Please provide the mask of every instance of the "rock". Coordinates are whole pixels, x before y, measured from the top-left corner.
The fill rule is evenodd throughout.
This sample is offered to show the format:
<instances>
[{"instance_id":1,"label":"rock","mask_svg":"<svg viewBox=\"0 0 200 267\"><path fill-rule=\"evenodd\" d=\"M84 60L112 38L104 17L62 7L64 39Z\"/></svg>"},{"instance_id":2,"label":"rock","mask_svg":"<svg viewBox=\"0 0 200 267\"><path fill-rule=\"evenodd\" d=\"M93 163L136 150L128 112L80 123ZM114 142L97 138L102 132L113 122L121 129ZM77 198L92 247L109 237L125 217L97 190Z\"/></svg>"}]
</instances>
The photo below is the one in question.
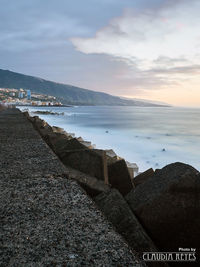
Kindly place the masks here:
<instances>
[{"instance_id":1,"label":"rock","mask_svg":"<svg viewBox=\"0 0 200 267\"><path fill-rule=\"evenodd\" d=\"M134 177L138 174L139 168L136 163L131 163L127 161L126 160L126 164L132 181Z\"/></svg>"},{"instance_id":2,"label":"rock","mask_svg":"<svg viewBox=\"0 0 200 267\"><path fill-rule=\"evenodd\" d=\"M83 145L75 138L68 137L66 134L57 132L54 132L50 129L41 129L43 130L39 130L39 131L43 138L47 143L59 157L62 161L62 159L68 151L77 150L83 149L84 150L88 148Z\"/></svg>"},{"instance_id":3,"label":"rock","mask_svg":"<svg viewBox=\"0 0 200 267\"><path fill-rule=\"evenodd\" d=\"M132 248L134 250L139 253L141 258L142 252L147 251L156 252L157 250L151 239L149 237L129 207L127 203L123 197L119 192L119 191L115 189L111 189L110 191L103 193L99 194L94 200L98 206L111 223L115 226L118 232L126 239L128 243Z\"/></svg>"},{"instance_id":4,"label":"rock","mask_svg":"<svg viewBox=\"0 0 200 267\"><path fill-rule=\"evenodd\" d=\"M36 128L42 137L45 141L59 157L67 145L70 146L70 144L66 142L71 138L67 136L62 128L56 127L54 126L52 127L47 123L43 120L42 120L37 116L33 116L35 117L29 117L29 120L33 123L34 127L35 128ZM77 143L76 146L77 148Z\"/></svg>"},{"instance_id":5,"label":"rock","mask_svg":"<svg viewBox=\"0 0 200 267\"><path fill-rule=\"evenodd\" d=\"M67 151L79 150L84 149L82 150L87 150L87 147L80 143L76 138L73 138L67 141L66 142L64 146L64 150Z\"/></svg>"},{"instance_id":6,"label":"rock","mask_svg":"<svg viewBox=\"0 0 200 267\"><path fill-rule=\"evenodd\" d=\"M138 175L132 180L135 186L137 186L143 183L147 180L154 175L154 170L151 168L145 171L146 172L141 173Z\"/></svg>"},{"instance_id":7,"label":"rock","mask_svg":"<svg viewBox=\"0 0 200 267\"><path fill-rule=\"evenodd\" d=\"M65 132L64 129L56 126L52 126L52 131L58 133L64 133Z\"/></svg>"},{"instance_id":8,"label":"rock","mask_svg":"<svg viewBox=\"0 0 200 267\"><path fill-rule=\"evenodd\" d=\"M30 117L30 116L28 111L24 111L23 114L25 117L29 119Z\"/></svg>"},{"instance_id":9,"label":"rock","mask_svg":"<svg viewBox=\"0 0 200 267\"><path fill-rule=\"evenodd\" d=\"M83 149L87 149L75 139L69 139L69 137L64 134L60 133L55 133L56 138L51 138L50 143L51 141L52 148L55 153L62 159L67 151L70 150Z\"/></svg>"},{"instance_id":10,"label":"rock","mask_svg":"<svg viewBox=\"0 0 200 267\"><path fill-rule=\"evenodd\" d=\"M47 130L47 128L52 130L51 126L45 121L41 119L37 116L31 117L29 115L28 119L33 123L34 127L38 130L46 128ZM26 114L25 116L27 116Z\"/></svg>"},{"instance_id":11,"label":"rock","mask_svg":"<svg viewBox=\"0 0 200 267\"><path fill-rule=\"evenodd\" d=\"M131 178L126 164L125 160L121 159L123 160L119 160L114 163L108 165L108 171L109 183L115 188L119 190L119 191L123 196L129 193L133 187L131 180Z\"/></svg>"},{"instance_id":12,"label":"rock","mask_svg":"<svg viewBox=\"0 0 200 267\"><path fill-rule=\"evenodd\" d=\"M60 112L62 113L58 112L46 111L36 111L31 113L42 115L64 115L64 112Z\"/></svg>"},{"instance_id":13,"label":"rock","mask_svg":"<svg viewBox=\"0 0 200 267\"><path fill-rule=\"evenodd\" d=\"M97 196L101 193L103 192L107 192L110 188L109 185L107 185L102 181L94 177L92 177L88 175L84 175L84 179L80 179L80 177L78 176L75 177L75 179L81 186L91 198L93 198Z\"/></svg>"},{"instance_id":14,"label":"rock","mask_svg":"<svg viewBox=\"0 0 200 267\"><path fill-rule=\"evenodd\" d=\"M63 163L67 166L69 166L84 173L92 176L103 181L105 180L104 173L104 163L102 155L90 149L76 149L68 150L66 149L70 147L72 148L75 146L65 146L65 150L61 156L61 159ZM67 142L75 141L73 139Z\"/></svg>"},{"instance_id":15,"label":"rock","mask_svg":"<svg viewBox=\"0 0 200 267\"><path fill-rule=\"evenodd\" d=\"M96 179L95 183L90 184L89 185L87 180L83 182L78 182L79 184L91 198L93 198L97 196L105 190L102 190L103 186L105 185L104 182ZM94 182L93 180L92 182Z\"/></svg>"},{"instance_id":16,"label":"rock","mask_svg":"<svg viewBox=\"0 0 200 267\"><path fill-rule=\"evenodd\" d=\"M79 140L81 144L82 144L88 148L91 149L95 148L94 147L90 141L81 141Z\"/></svg>"},{"instance_id":17,"label":"rock","mask_svg":"<svg viewBox=\"0 0 200 267\"><path fill-rule=\"evenodd\" d=\"M126 199L132 210L136 215L158 248L163 251L178 251L178 248L199 248L200 207L200 175L198 171L191 166L181 163L174 163L167 166L160 170L157 170L154 175L127 195Z\"/></svg>"}]
</instances>

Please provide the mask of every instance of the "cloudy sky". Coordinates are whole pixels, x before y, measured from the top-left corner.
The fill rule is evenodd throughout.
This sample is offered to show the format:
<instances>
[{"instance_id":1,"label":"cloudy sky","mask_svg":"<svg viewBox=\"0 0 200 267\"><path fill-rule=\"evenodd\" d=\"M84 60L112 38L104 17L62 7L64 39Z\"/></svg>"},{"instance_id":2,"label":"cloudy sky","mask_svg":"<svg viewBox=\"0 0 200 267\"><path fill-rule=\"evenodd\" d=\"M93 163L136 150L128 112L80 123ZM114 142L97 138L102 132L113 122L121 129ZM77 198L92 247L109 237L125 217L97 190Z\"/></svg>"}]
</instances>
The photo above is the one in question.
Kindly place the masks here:
<instances>
[{"instance_id":1,"label":"cloudy sky","mask_svg":"<svg viewBox=\"0 0 200 267\"><path fill-rule=\"evenodd\" d=\"M200 0L194 0L72 0L0 0L0 68L36 76L63 83L71 84L85 88L109 93L115 95L137 98L150 99L167 102L176 105L200 106Z\"/></svg>"}]
</instances>

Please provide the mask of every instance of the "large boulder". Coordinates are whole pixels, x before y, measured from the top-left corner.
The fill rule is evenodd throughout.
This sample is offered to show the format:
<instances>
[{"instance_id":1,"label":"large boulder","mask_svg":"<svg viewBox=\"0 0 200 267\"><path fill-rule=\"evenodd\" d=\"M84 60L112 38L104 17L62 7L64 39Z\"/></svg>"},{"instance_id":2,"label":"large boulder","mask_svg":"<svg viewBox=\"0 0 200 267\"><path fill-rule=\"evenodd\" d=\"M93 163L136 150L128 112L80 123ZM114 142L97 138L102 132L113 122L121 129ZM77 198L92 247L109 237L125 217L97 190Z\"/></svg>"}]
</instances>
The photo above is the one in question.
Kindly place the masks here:
<instances>
[{"instance_id":1,"label":"large boulder","mask_svg":"<svg viewBox=\"0 0 200 267\"><path fill-rule=\"evenodd\" d=\"M131 178L126 164L125 160L122 159L108 165L108 176L109 184L110 184L115 188L119 190L119 191L123 196L129 193L133 187L131 180Z\"/></svg>"},{"instance_id":2,"label":"large boulder","mask_svg":"<svg viewBox=\"0 0 200 267\"><path fill-rule=\"evenodd\" d=\"M144 172L143 172L138 175L133 179L132 180L134 185L137 186L143 183L148 180L148 179L154 175L154 170L151 168L149 169Z\"/></svg>"},{"instance_id":3,"label":"large boulder","mask_svg":"<svg viewBox=\"0 0 200 267\"><path fill-rule=\"evenodd\" d=\"M130 192L126 197L126 199L132 210L136 215L158 248L163 251L178 251L179 248L200 248L200 238L199 234L200 224L200 175L198 171L191 166L181 163L175 163L167 166L160 170L157 170L153 176Z\"/></svg>"},{"instance_id":4,"label":"large boulder","mask_svg":"<svg viewBox=\"0 0 200 267\"><path fill-rule=\"evenodd\" d=\"M157 250L151 239L149 237L129 207L127 203L123 197L119 192L119 191L115 189L111 189L110 191L99 194L94 200L98 206L108 219L116 228L119 233L126 239L128 243L132 248L134 250L139 253L141 258L142 252L147 251L156 252Z\"/></svg>"}]
</instances>

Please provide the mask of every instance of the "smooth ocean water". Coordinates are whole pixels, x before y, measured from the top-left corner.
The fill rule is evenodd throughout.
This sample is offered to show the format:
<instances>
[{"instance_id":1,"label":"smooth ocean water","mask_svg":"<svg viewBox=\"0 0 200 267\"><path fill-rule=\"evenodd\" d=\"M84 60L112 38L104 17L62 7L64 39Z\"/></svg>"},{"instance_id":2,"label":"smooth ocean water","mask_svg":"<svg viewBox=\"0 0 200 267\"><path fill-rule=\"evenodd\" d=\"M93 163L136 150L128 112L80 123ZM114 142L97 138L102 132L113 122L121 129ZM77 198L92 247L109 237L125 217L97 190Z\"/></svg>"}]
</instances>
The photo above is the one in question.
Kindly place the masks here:
<instances>
[{"instance_id":1,"label":"smooth ocean water","mask_svg":"<svg viewBox=\"0 0 200 267\"><path fill-rule=\"evenodd\" d=\"M200 109L156 107L152 108L136 107L90 106L81 106L79 107L33 107L29 108L30 111L37 110L50 110L56 112L64 112L65 116L49 115L40 115L41 118L45 120L51 125L62 127L68 132L74 132L77 137L82 136L84 139L96 144L97 148L112 149L120 156L131 162L137 163L141 172L151 167L155 168L160 168L170 163L179 161L190 164L200 171Z\"/></svg>"}]
</instances>

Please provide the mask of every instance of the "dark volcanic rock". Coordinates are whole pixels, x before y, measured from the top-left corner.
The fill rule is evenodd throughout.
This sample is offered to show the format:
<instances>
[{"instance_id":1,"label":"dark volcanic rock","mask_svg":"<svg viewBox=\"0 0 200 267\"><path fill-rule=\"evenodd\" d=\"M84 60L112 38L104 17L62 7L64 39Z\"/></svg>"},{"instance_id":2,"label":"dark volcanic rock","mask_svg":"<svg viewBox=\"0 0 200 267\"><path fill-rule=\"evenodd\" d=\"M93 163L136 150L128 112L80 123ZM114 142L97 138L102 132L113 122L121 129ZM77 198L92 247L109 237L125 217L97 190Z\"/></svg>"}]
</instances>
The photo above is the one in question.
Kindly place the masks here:
<instances>
[{"instance_id":1,"label":"dark volcanic rock","mask_svg":"<svg viewBox=\"0 0 200 267\"><path fill-rule=\"evenodd\" d=\"M151 168L142 173L138 175L132 180L135 186L137 186L143 183L147 180L154 175L154 170Z\"/></svg>"},{"instance_id":2,"label":"dark volcanic rock","mask_svg":"<svg viewBox=\"0 0 200 267\"><path fill-rule=\"evenodd\" d=\"M119 233L122 234L132 248L141 255L142 252L146 251L150 251L155 252L157 250L152 241L148 236L143 228L129 207L127 203L123 197L117 189L112 189L106 193L102 193L94 199L97 205L116 228Z\"/></svg>"},{"instance_id":3,"label":"dark volcanic rock","mask_svg":"<svg viewBox=\"0 0 200 267\"><path fill-rule=\"evenodd\" d=\"M167 166L160 170L156 171L154 176L150 178L144 183L137 187L128 194L126 198L131 208L138 218L158 248L163 251L176 251L180 248L200 248L200 242L199 230L200 226L200 175L198 171L191 166L181 163L175 163Z\"/></svg>"},{"instance_id":4,"label":"dark volcanic rock","mask_svg":"<svg viewBox=\"0 0 200 267\"><path fill-rule=\"evenodd\" d=\"M108 165L108 172L109 182L114 188L118 189L121 194L124 195L128 194L131 190L133 187L131 180L131 178L126 164L125 160L121 159L123 160L119 160L112 164Z\"/></svg>"}]
</instances>

